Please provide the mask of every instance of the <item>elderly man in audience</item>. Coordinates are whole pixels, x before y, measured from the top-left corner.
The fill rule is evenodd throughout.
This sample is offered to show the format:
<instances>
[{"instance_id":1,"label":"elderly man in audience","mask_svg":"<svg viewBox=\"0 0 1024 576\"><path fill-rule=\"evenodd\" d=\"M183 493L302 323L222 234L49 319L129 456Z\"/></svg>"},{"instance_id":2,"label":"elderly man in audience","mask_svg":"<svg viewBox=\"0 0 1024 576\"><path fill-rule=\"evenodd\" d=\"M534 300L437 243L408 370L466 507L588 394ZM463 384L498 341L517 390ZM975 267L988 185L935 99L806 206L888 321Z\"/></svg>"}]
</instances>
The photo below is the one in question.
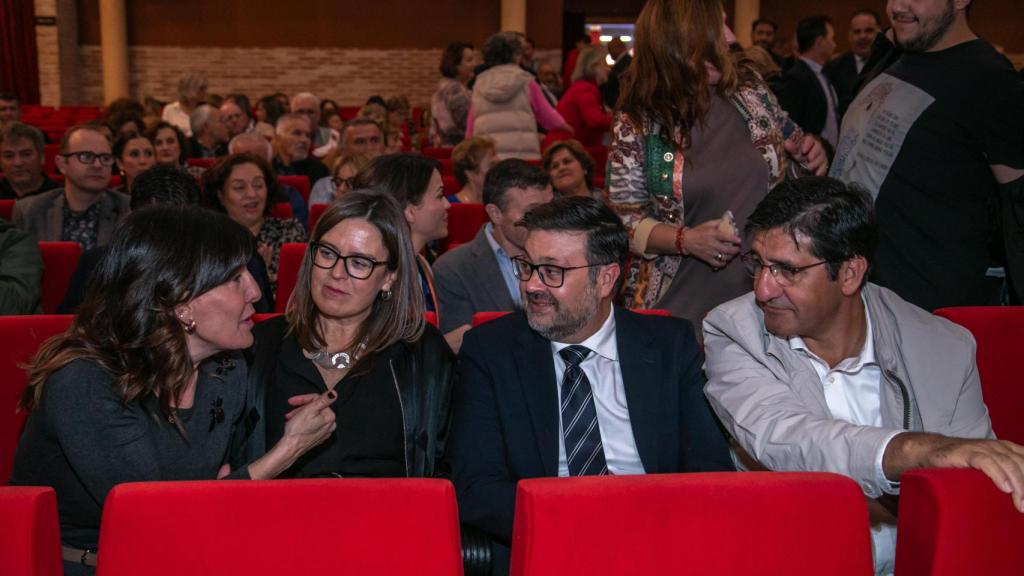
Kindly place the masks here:
<instances>
[{"instance_id":1,"label":"elderly man in audience","mask_svg":"<svg viewBox=\"0 0 1024 576\"><path fill-rule=\"evenodd\" d=\"M320 99L315 95L309 92L303 92L293 96L290 102L291 112L304 115L309 118L312 137L312 155L317 158L323 158L330 152L338 147L339 139L339 133L329 127L320 126L321 112Z\"/></svg>"},{"instance_id":2,"label":"elderly man in audience","mask_svg":"<svg viewBox=\"0 0 1024 576\"><path fill-rule=\"evenodd\" d=\"M606 205L589 197L559 198L528 211L521 222L527 231L522 255L513 260L524 309L467 332L460 354L460 385L455 394L450 457L462 521L496 538L494 572L507 572L508 546L512 535L516 482L523 478L732 470L727 445L703 396L702 355L692 327L686 320L638 314L612 306L628 251L628 234L621 220Z\"/></svg>"},{"instance_id":3,"label":"elderly man in audience","mask_svg":"<svg viewBox=\"0 0 1024 576\"><path fill-rule=\"evenodd\" d=\"M18 199L60 187L57 183L49 179L43 172L44 149L44 137L42 132L35 127L15 121L4 124L0 130L0 172L3 176L0 180L0 199Z\"/></svg>"},{"instance_id":4,"label":"elderly man in audience","mask_svg":"<svg viewBox=\"0 0 1024 576\"><path fill-rule=\"evenodd\" d=\"M219 108L221 114L221 118L227 130L229 139L247 132L253 131L255 127L255 121L250 115L251 105L247 96L243 94L228 94Z\"/></svg>"},{"instance_id":5,"label":"elderly man in audience","mask_svg":"<svg viewBox=\"0 0 1024 576\"><path fill-rule=\"evenodd\" d=\"M441 318L441 328L453 349L458 351L463 335L469 328L474 312L511 311L522 307L518 280L514 274L512 258L523 255L526 230L517 224L526 212L534 207L552 201L553 193L548 176L543 170L519 159L509 159L496 164L486 175L483 187L483 201L490 220L477 234L473 241L443 254L434 264L434 273L440 307L446 312Z\"/></svg>"},{"instance_id":6,"label":"elderly man in audience","mask_svg":"<svg viewBox=\"0 0 1024 576\"><path fill-rule=\"evenodd\" d=\"M228 154L252 153L264 159L274 168L273 148L270 143L254 132L249 132L233 137L228 146ZM300 221L304 228L308 228L308 204L299 191L289 184L280 184L280 189L283 195L287 197L288 201L292 208L293 217Z\"/></svg>"},{"instance_id":7,"label":"elderly man in audience","mask_svg":"<svg viewBox=\"0 0 1024 576\"><path fill-rule=\"evenodd\" d=\"M384 130L378 122L368 117L358 117L348 120L343 126L341 134L341 148L343 156L362 154L372 159L383 154L385 150L386 142Z\"/></svg>"},{"instance_id":8,"label":"elderly man in audience","mask_svg":"<svg viewBox=\"0 0 1024 576\"><path fill-rule=\"evenodd\" d=\"M877 574L892 573L896 526L891 496L898 494L901 473L921 467L968 467L983 470L1024 512L1024 447L994 439L978 376L974 340L964 329L908 303L892 292L866 281L878 235L871 198L866 191L822 176L783 182L765 197L747 221L746 232L753 242L742 258L753 277L754 291L715 308L704 321L707 382L706 393L723 424L734 436L740 461L752 467L762 465L772 470L836 472L855 479L868 497Z\"/></svg>"},{"instance_id":9,"label":"elderly man in audience","mask_svg":"<svg viewBox=\"0 0 1024 576\"><path fill-rule=\"evenodd\" d=\"M272 143L274 152L273 169L277 175L299 175L308 177L311 184L324 177L330 175L327 169L318 159L310 157L311 137L311 124L308 115L296 113L288 113L283 115L278 119L275 129L275 136Z\"/></svg>"},{"instance_id":10,"label":"elderly man in audience","mask_svg":"<svg viewBox=\"0 0 1024 576\"><path fill-rule=\"evenodd\" d=\"M28 232L38 241L73 241L81 243L84 250L109 243L116 225L127 216L129 209L129 196L108 189L114 158L109 137L99 126L84 124L71 127L65 132L60 145L60 153L56 158L57 167L65 177L65 188L41 193L18 201L15 205L13 219L16 226Z\"/></svg>"},{"instance_id":11,"label":"elderly man in audience","mask_svg":"<svg viewBox=\"0 0 1024 576\"><path fill-rule=\"evenodd\" d=\"M201 104L190 114L190 124L193 136L189 139L191 158L213 158L227 155L227 144L229 137L228 129L224 123L219 109L207 104Z\"/></svg>"}]
</instances>

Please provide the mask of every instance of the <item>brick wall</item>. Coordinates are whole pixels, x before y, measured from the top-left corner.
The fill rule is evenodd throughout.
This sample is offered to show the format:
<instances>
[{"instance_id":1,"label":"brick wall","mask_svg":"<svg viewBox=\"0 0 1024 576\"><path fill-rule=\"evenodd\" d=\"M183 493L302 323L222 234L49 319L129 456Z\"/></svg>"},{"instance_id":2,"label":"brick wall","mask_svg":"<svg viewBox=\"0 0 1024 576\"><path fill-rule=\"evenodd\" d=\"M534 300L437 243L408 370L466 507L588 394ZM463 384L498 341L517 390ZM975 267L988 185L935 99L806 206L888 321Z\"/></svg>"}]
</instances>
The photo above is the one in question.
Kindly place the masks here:
<instances>
[{"instance_id":1,"label":"brick wall","mask_svg":"<svg viewBox=\"0 0 1024 576\"><path fill-rule=\"evenodd\" d=\"M242 92L253 98L278 91L290 94L302 91L312 91L322 98L332 98L342 105L360 105L371 95L380 94L385 98L404 93L415 107L427 105L440 76L437 70L442 50L395 49L391 50L370 50L339 48L247 48L130 46L129 51L131 94L139 99L149 96L168 101L175 100L177 80L185 71L205 70L209 78L209 90L214 93ZM100 48L96 45L84 45L79 48L78 71L80 84L79 101L63 104L103 104L103 92ZM538 51L538 57L559 59L560 51Z\"/></svg>"}]
</instances>

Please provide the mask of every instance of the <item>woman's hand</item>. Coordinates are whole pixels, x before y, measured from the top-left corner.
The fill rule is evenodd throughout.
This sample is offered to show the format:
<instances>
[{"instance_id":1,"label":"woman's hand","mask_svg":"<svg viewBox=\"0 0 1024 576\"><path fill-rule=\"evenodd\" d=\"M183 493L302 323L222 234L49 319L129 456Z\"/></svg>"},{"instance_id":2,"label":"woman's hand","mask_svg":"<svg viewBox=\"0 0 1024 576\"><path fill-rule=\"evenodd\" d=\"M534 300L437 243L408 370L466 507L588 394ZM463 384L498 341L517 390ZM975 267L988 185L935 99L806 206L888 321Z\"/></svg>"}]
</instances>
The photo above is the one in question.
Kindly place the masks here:
<instances>
[{"instance_id":1,"label":"woman's hand","mask_svg":"<svg viewBox=\"0 0 1024 576\"><path fill-rule=\"evenodd\" d=\"M803 171L818 176L823 176L827 174L828 168L828 161L826 152L822 143L817 137L806 133L799 144L791 140L785 141L784 146L786 151L795 161L799 163Z\"/></svg>"},{"instance_id":2,"label":"woman's hand","mask_svg":"<svg viewBox=\"0 0 1024 576\"><path fill-rule=\"evenodd\" d=\"M250 477L254 479L272 479L293 465L298 458L330 437L336 428L335 415L331 407L338 395L332 390L322 395L311 394L290 398L289 403L300 406L288 413L283 436L266 454L248 466Z\"/></svg>"},{"instance_id":3,"label":"woman's hand","mask_svg":"<svg viewBox=\"0 0 1024 576\"><path fill-rule=\"evenodd\" d=\"M724 267L739 253L742 240L729 226L722 226L722 219L715 219L687 229L684 234L684 249L685 253L706 263L714 269L720 269Z\"/></svg>"}]
</instances>

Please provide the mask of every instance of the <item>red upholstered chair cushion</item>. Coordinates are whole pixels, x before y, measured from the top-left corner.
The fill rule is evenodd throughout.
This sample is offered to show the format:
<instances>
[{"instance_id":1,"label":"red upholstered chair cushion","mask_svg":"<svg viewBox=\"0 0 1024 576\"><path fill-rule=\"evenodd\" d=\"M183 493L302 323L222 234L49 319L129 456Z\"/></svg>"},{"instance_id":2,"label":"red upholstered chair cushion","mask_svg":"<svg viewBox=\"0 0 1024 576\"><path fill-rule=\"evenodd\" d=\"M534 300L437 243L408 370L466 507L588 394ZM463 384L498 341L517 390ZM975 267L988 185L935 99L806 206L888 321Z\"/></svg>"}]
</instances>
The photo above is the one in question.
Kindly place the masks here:
<instances>
[{"instance_id":1,"label":"red upholstered chair cushion","mask_svg":"<svg viewBox=\"0 0 1024 576\"><path fill-rule=\"evenodd\" d=\"M13 211L15 200L11 199L5 200L0 200L0 217L9 222L13 222Z\"/></svg>"},{"instance_id":2,"label":"red upholstered chair cushion","mask_svg":"<svg viewBox=\"0 0 1024 576\"><path fill-rule=\"evenodd\" d=\"M269 214L272 217L283 219L293 218L293 211L289 202L280 202L272 205Z\"/></svg>"},{"instance_id":3,"label":"red upholstered chair cushion","mask_svg":"<svg viewBox=\"0 0 1024 576\"><path fill-rule=\"evenodd\" d=\"M328 206L327 204L317 203L309 206L309 229L311 233L314 229L316 224Z\"/></svg>"},{"instance_id":4,"label":"red upholstered chair cushion","mask_svg":"<svg viewBox=\"0 0 1024 576\"><path fill-rule=\"evenodd\" d=\"M437 158L441 166L441 175L444 177L450 177L454 178L453 162L450 158Z\"/></svg>"},{"instance_id":5,"label":"red upholstered chair cushion","mask_svg":"<svg viewBox=\"0 0 1024 576\"><path fill-rule=\"evenodd\" d=\"M919 576L1004 575L1024 573L1024 515L1014 508L1011 496L1000 491L989 478L979 471L970 469L927 469L908 472L902 475L898 522L895 573Z\"/></svg>"},{"instance_id":6,"label":"red upholstered chair cushion","mask_svg":"<svg viewBox=\"0 0 1024 576\"><path fill-rule=\"evenodd\" d=\"M423 147L422 153L427 156L437 159L450 159L453 149L452 147Z\"/></svg>"},{"instance_id":7,"label":"red upholstered chair cushion","mask_svg":"<svg viewBox=\"0 0 1024 576\"><path fill-rule=\"evenodd\" d=\"M969 329L977 343L976 356L983 397L990 414L994 431L997 437L1024 444L1024 419L1021 415L1021 410L1024 405L1024 383L1012 360L1024 350L1024 306L1018 307L971 307L945 308L934 311L936 315L946 318Z\"/></svg>"},{"instance_id":8,"label":"red upholstered chair cushion","mask_svg":"<svg viewBox=\"0 0 1024 576\"><path fill-rule=\"evenodd\" d=\"M461 576L462 570L455 492L449 481L434 479L319 479L305 480L171 482L126 484L115 487L105 502L100 535L99 572L105 576L134 576L143 572L149 576L180 576L184 574L243 574L251 576L294 574L365 574L382 575L429 574Z\"/></svg>"},{"instance_id":9,"label":"red upholstered chair cushion","mask_svg":"<svg viewBox=\"0 0 1024 576\"><path fill-rule=\"evenodd\" d=\"M43 170L45 174L54 174L58 173L57 171L55 159L59 152L60 147L59 144L44 144L44 163Z\"/></svg>"},{"instance_id":10,"label":"red upholstered chair cushion","mask_svg":"<svg viewBox=\"0 0 1024 576\"><path fill-rule=\"evenodd\" d=\"M474 239L479 231L489 220L483 204L473 203L457 203L451 205L448 211L448 235L444 242L445 250L449 249L454 246L470 242Z\"/></svg>"},{"instance_id":11,"label":"red upholstered chair cushion","mask_svg":"<svg viewBox=\"0 0 1024 576\"><path fill-rule=\"evenodd\" d=\"M826 473L745 472L603 477L527 479L518 483L512 547L511 575L516 576L544 574L585 574L589 576L635 574L796 575L867 576L873 572L867 508L860 488L850 478Z\"/></svg>"},{"instance_id":12,"label":"red upholstered chair cushion","mask_svg":"<svg viewBox=\"0 0 1024 576\"><path fill-rule=\"evenodd\" d=\"M278 183L283 185L286 184L295 187L308 205L311 187L311 184L308 177L299 175L300 176L277 176Z\"/></svg>"},{"instance_id":13,"label":"red upholstered chair cushion","mask_svg":"<svg viewBox=\"0 0 1024 576\"><path fill-rule=\"evenodd\" d=\"M193 166L208 169L212 167L220 159L216 158L190 158L186 160L186 161L189 166Z\"/></svg>"},{"instance_id":14,"label":"red upholstered chair cushion","mask_svg":"<svg viewBox=\"0 0 1024 576\"><path fill-rule=\"evenodd\" d=\"M24 366L35 354L40 344L47 339L66 330L74 317L70 315L36 315L34 316L0 316L0 484L6 484L11 472L16 448L26 415L25 411L15 411L19 398L27 384L27 374ZM0 574L12 573L0 570Z\"/></svg>"},{"instance_id":15,"label":"red upholstered chair cushion","mask_svg":"<svg viewBox=\"0 0 1024 576\"><path fill-rule=\"evenodd\" d=\"M53 489L48 487L20 487L0 487L0 564L0 574L23 576L61 576L63 572L56 495Z\"/></svg>"},{"instance_id":16,"label":"red upholstered chair cushion","mask_svg":"<svg viewBox=\"0 0 1024 576\"><path fill-rule=\"evenodd\" d=\"M275 297L275 312L285 312L288 300L296 285L299 270L306 253L307 243L287 243L282 245L279 258L278 269L277 287Z\"/></svg>"},{"instance_id":17,"label":"red upholstered chair cushion","mask_svg":"<svg viewBox=\"0 0 1024 576\"><path fill-rule=\"evenodd\" d=\"M444 194L448 196L456 194L461 190L461 186L459 184L457 180L454 176L443 176L442 178L444 189Z\"/></svg>"},{"instance_id":18,"label":"red upholstered chair cushion","mask_svg":"<svg viewBox=\"0 0 1024 576\"><path fill-rule=\"evenodd\" d=\"M38 246L43 260L44 268L42 283L41 305L44 313L49 314L55 314L67 291L70 279L76 268L82 252L81 245L76 242L39 242Z\"/></svg>"}]
</instances>

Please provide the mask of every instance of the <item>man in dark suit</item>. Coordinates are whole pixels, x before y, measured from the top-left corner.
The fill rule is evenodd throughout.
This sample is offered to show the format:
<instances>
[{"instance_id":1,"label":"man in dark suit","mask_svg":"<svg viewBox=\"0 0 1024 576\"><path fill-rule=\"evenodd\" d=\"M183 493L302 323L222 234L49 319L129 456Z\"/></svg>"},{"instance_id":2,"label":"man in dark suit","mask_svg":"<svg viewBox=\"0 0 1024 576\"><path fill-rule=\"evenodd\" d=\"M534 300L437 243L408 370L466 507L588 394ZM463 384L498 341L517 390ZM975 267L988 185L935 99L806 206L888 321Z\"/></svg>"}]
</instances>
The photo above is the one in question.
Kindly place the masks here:
<instances>
[{"instance_id":1,"label":"man in dark suit","mask_svg":"<svg viewBox=\"0 0 1024 576\"><path fill-rule=\"evenodd\" d=\"M733 470L727 444L703 396L702 356L691 325L682 319L641 315L612 306L628 251L628 235L620 219L600 201L586 197L563 197L532 209L521 220L527 231L524 256L514 259L525 309L471 330L466 336L460 357L460 382L454 398L450 460L463 522L494 537L494 572L508 571L508 545L512 536L516 482L524 478Z\"/></svg>"},{"instance_id":2,"label":"man in dark suit","mask_svg":"<svg viewBox=\"0 0 1024 576\"><path fill-rule=\"evenodd\" d=\"M494 311L511 311L521 306L518 280L514 275L511 258L522 254L527 231L515 225L529 209L552 200L553 194L548 174L540 168L518 159L508 159L497 164L488 171L484 181L483 200L491 223L484 225L471 242L445 253L434 263L433 270L437 297L442 311L440 329L455 352L459 351L464 333L469 329L473 313Z\"/></svg>"},{"instance_id":3,"label":"man in dark suit","mask_svg":"<svg viewBox=\"0 0 1024 576\"><path fill-rule=\"evenodd\" d=\"M824 67L824 73L832 83L838 98L838 111L840 122L846 110L856 94L857 80L871 53L872 47L879 30L879 15L871 9L863 9L856 12L851 19L848 34L851 49L839 57L828 62Z\"/></svg>"},{"instance_id":4,"label":"man in dark suit","mask_svg":"<svg viewBox=\"0 0 1024 576\"><path fill-rule=\"evenodd\" d=\"M823 73L823 67L830 59L835 49L834 30L827 16L812 16L799 21L797 28L797 38L799 57L780 79L775 91L781 106L805 132L819 136L834 149L838 139L839 121L837 106L837 98L831 83Z\"/></svg>"},{"instance_id":5,"label":"man in dark suit","mask_svg":"<svg viewBox=\"0 0 1024 576\"><path fill-rule=\"evenodd\" d=\"M608 76L608 80L600 87L603 101L606 106L612 109L616 107L619 98L621 78L628 68L632 60L632 55L629 53L626 45L620 38L616 37L607 44L609 54L615 62Z\"/></svg>"}]
</instances>

